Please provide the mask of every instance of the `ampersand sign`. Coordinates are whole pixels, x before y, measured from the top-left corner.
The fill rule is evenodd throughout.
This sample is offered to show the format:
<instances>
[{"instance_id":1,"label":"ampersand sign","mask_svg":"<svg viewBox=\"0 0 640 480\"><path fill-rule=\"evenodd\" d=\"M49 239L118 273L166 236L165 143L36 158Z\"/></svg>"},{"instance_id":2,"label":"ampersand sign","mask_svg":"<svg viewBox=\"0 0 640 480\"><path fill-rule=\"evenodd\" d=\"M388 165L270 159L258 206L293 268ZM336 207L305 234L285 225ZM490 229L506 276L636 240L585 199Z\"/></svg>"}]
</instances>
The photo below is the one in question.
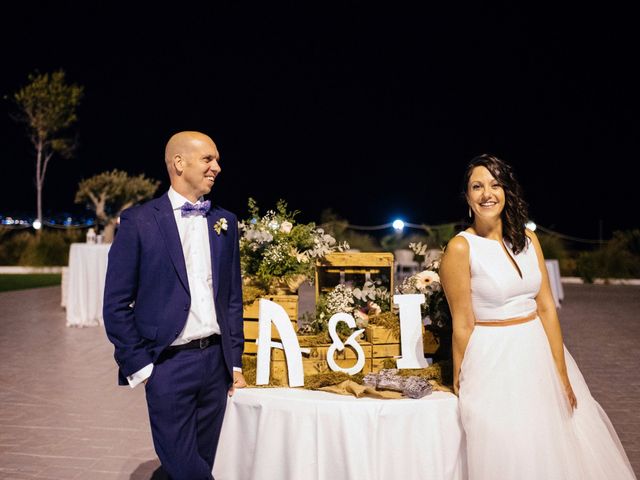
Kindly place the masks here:
<instances>
[{"instance_id":1,"label":"ampersand sign","mask_svg":"<svg viewBox=\"0 0 640 480\"><path fill-rule=\"evenodd\" d=\"M346 373L350 375L356 374L362 370L365 364L365 355L361 346L356 340L362 333L365 329L360 329L351 334L344 344L340 339L336 331L336 325L341 321L345 322L350 328L356 328L356 320L349 314L341 312L333 315L330 319L328 325L329 332L332 342L327 351L327 361L329 368L333 371L338 371ZM349 368L343 368L337 365L334 358L334 354L336 350L343 351L346 345L353 347L357 355L357 361L355 365Z\"/></svg>"}]
</instances>

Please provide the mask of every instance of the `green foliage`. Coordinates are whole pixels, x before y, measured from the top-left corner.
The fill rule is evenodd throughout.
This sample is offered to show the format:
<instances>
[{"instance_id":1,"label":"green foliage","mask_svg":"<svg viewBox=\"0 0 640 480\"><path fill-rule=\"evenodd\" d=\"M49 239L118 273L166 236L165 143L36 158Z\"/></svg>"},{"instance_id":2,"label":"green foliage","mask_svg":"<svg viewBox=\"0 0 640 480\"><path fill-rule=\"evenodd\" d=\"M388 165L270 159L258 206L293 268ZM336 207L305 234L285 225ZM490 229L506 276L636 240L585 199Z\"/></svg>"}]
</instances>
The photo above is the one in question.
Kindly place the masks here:
<instances>
[{"instance_id":1,"label":"green foliage","mask_svg":"<svg viewBox=\"0 0 640 480\"><path fill-rule=\"evenodd\" d=\"M287 203L283 200L278 201L275 210L269 210L262 217L255 199L250 198L248 202L249 218L241 222L239 226L241 231L240 246L241 265L243 277L250 284L263 290L276 293L278 289L296 291L304 280L312 281L316 261L332 251L342 251L349 246L338 242L313 223L305 224L296 224L295 219L299 211L287 211Z\"/></svg>"},{"instance_id":2,"label":"green foliage","mask_svg":"<svg viewBox=\"0 0 640 480\"><path fill-rule=\"evenodd\" d=\"M57 231L43 230L38 234L22 231L4 236L0 249L0 264L5 265L36 266L67 266L69 248L71 243L81 241L84 235L83 231L76 230L70 231Z\"/></svg>"},{"instance_id":3,"label":"green foliage","mask_svg":"<svg viewBox=\"0 0 640 480\"><path fill-rule=\"evenodd\" d=\"M547 234L540 232L537 236L541 246L545 259L551 259L564 260L568 255L563 240L556 236Z\"/></svg>"},{"instance_id":4,"label":"green foliage","mask_svg":"<svg viewBox=\"0 0 640 480\"><path fill-rule=\"evenodd\" d=\"M0 265L4 265L13 266L18 265L21 256L23 252L32 241L34 237L34 234L28 231L12 231L8 229L0 228L1 239L0 246Z\"/></svg>"},{"instance_id":5,"label":"green foliage","mask_svg":"<svg viewBox=\"0 0 640 480\"><path fill-rule=\"evenodd\" d=\"M64 70L60 70L50 74L30 74L28 78L29 83L14 94L14 99L20 109L21 113L17 120L28 125L31 135L31 139L34 145L38 142L44 142L49 148L65 157L69 157L74 141L70 138L64 135L65 131L77 121L76 110L83 95L83 87L74 84L70 85L66 83Z\"/></svg>"},{"instance_id":6,"label":"green foliage","mask_svg":"<svg viewBox=\"0 0 640 480\"><path fill-rule=\"evenodd\" d=\"M348 243L351 249L355 249L364 252L374 252L383 251L382 247L377 239L370 235L359 232L348 228L349 222L341 217L331 209L325 209L321 214L321 224L327 233L333 236L339 242L344 242Z\"/></svg>"},{"instance_id":7,"label":"green foliage","mask_svg":"<svg viewBox=\"0 0 640 480\"><path fill-rule=\"evenodd\" d=\"M153 197L160 183L159 181L147 178L142 174L135 176L131 176L126 172L115 169L109 172L104 172L87 179L83 179L79 184L74 203L86 203L94 210L99 221L104 225L117 218L122 211L142 201Z\"/></svg>"},{"instance_id":8,"label":"green foliage","mask_svg":"<svg viewBox=\"0 0 640 480\"><path fill-rule=\"evenodd\" d=\"M61 281L61 274L2 274L0 277L0 292L36 288L60 285Z\"/></svg>"},{"instance_id":9,"label":"green foliage","mask_svg":"<svg viewBox=\"0 0 640 480\"><path fill-rule=\"evenodd\" d=\"M426 233L413 233L405 234L401 232L395 232L385 236L381 240L381 245L384 251L388 251L392 252L399 249L407 249L410 242L411 243L416 243L428 244L428 235Z\"/></svg>"},{"instance_id":10,"label":"green foliage","mask_svg":"<svg viewBox=\"0 0 640 480\"><path fill-rule=\"evenodd\" d=\"M424 226L424 232L415 232L409 233L395 232L386 236L381 239L381 245L385 251L393 251L399 249L406 249L410 243L421 243L428 246L429 249L442 249L455 234L455 224L443 224L435 226Z\"/></svg>"},{"instance_id":11,"label":"green foliage","mask_svg":"<svg viewBox=\"0 0 640 480\"><path fill-rule=\"evenodd\" d=\"M76 144L76 139L70 132L70 128L77 120L76 111L83 95L83 88L77 85L66 83L64 71L60 70L51 74L32 74L28 77L29 83L14 94L13 98L20 112L14 116L15 120L26 125L30 140L35 150L36 170L37 218L42 220L42 191L48 165L54 153L69 159L73 154Z\"/></svg>"},{"instance_id":12,"label":"green foliage","mask_svg":"<svg viewBox=\"0 0 640 480\"><path fill-rule=\"evenodd\" d=\"M591 252L583 252L579 255L576 266L579 276L586 282L591 283L597 278L640 278L640 230L635 230L624 232L618 231L614 233L613 238L598 250Z\"/></svg>"}]
</instances>

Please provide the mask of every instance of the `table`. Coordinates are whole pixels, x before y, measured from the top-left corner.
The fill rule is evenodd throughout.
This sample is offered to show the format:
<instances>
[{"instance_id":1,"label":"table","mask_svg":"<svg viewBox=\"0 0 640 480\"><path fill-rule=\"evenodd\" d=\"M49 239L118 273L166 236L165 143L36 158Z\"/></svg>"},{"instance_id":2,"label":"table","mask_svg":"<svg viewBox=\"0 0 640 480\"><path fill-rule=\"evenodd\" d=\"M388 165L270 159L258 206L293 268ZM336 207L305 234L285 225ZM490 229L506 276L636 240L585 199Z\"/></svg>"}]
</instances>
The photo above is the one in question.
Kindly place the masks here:
<instances>
[{"instance_id":1,"label":"table","mask_svg":"<svg viewBox=\"0 0 640 480\"><path fill-rule=\"evenodd\" d=\"M108 253L110 248L110 244L98 244L72 243L70 249L66 306L67 326L95 326L103 324L102 313L104 288L106 275Z\"/></svg>"},{"instance_id":2,"label":"table","mask_svg":"<svg viewBox=\"0 0 640 480\"><path fill-rule=\"evenodd\" d=\"M463 430L460 423L457 397L450 393L435 392L421 399L382 400L352 397L301 389L270 389L247 388L238 390L229 400L219 443L214 470L215 480L327 480L386 480L393 479L466 480L466 473Z\"/></svg>"},{"instance_id":3,"label":"table","mask_svg":"<svg viewBox=\"0 0 640 480\"><path fill-rule=\"evenodd\" d=\"M557 308L561 308L561 303L564 298L564 293L561 281L561 276L560 272L559 261L554 259L546 260L545 259L545 263L548 273L550 284L556 307Z\"/></svg>"}]
</instances>

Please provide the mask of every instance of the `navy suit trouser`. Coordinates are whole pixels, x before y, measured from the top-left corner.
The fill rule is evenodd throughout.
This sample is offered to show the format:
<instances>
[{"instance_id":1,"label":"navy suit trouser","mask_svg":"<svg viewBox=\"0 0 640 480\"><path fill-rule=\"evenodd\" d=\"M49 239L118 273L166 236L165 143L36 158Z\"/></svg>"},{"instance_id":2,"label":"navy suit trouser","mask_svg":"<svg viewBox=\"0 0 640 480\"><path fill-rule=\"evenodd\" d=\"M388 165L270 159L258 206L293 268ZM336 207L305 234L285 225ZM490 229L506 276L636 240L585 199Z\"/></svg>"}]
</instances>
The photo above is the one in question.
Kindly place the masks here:
<instances>
[{"instance_id":1,"label":"navy suit trouser","mask_svg":"<svg viewBox=\"0 0 640 480\"><path fill-rule=\"evenodd\" d=\"M187 349L163 353L155 364L152 373L145 386L149 415L154 446L163 468L172 480L211 480L214 460L226 406L228 391L232 382L224 362L221 345L216 344L204 349Z\"/></svg>"}]
</instances>

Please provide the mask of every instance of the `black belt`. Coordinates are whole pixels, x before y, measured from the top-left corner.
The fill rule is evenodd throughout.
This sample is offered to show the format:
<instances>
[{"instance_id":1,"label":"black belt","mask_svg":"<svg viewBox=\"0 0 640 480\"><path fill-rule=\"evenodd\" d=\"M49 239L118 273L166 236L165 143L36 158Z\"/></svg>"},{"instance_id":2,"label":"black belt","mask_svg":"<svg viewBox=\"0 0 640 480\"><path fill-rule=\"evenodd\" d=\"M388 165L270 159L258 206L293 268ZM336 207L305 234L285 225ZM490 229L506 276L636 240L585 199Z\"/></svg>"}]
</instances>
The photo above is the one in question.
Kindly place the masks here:
<instances>
[{"instance_id":1,"label":"black belt","mask_svg":"<svg viewBox=\"0 0 640 480\"><path fill-rule=\"evenodd\" d=\"M203 349L207 348L212 345L216 345L221 343L221 336L218 334L213 334L207 338L196 339L184 344L172 346L168 346L166 350L170 352L175 351L186 349Z\"/></svg>"}]
</instances>

